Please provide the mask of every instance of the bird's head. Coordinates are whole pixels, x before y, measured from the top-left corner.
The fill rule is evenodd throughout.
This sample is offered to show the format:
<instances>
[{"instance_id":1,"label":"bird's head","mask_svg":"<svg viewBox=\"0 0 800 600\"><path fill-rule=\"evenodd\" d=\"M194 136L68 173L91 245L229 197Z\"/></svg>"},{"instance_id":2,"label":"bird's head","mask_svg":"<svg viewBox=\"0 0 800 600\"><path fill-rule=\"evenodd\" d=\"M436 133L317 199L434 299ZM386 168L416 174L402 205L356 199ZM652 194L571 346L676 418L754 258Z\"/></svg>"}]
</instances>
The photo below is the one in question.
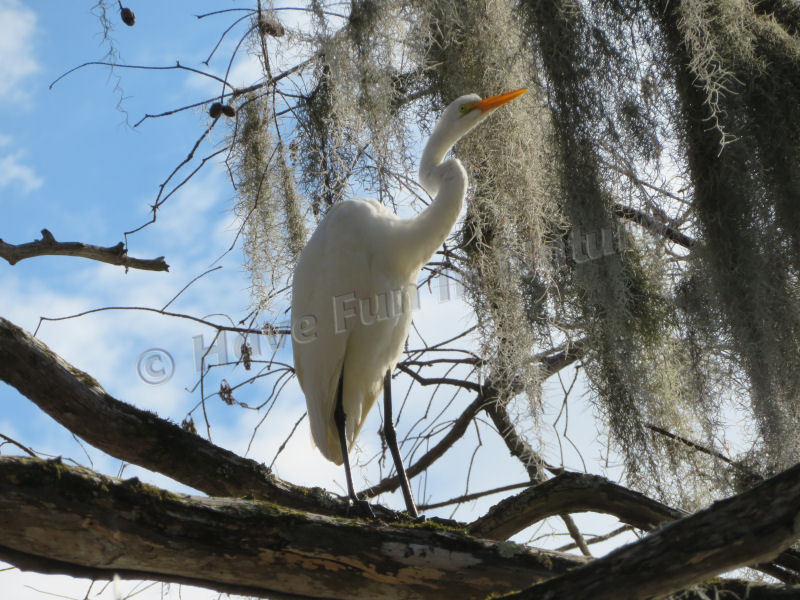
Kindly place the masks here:
<instances>
[{"instance_id":1,"label":"bird's head","mask_svg":"<svg viewBox=\"0 0 800 600\"><path fill-rule=\"evenodd\" d=\"M436 173L437 166L443 161L446 154L456 142L489 116L494 110L524 94L528 89L521 89L483 99L474 93L459 97L445 109L435 127L425 147L420 163L420 182L429 193L435 194L441 183Z\"/></svg>"},{"instance_id":2,"label":"bird's head","mask_svg":"<svg viewBox=\"0 0 800 600\"><path fill-rule=\"evenodd\" d=\"M459 97L446 108L441 117L439 123L449 131L454 143L489 116L494 110L526 93L528 89L520 89L482 99L477 94L470 94Z\"/></svg>"}]
</instances>

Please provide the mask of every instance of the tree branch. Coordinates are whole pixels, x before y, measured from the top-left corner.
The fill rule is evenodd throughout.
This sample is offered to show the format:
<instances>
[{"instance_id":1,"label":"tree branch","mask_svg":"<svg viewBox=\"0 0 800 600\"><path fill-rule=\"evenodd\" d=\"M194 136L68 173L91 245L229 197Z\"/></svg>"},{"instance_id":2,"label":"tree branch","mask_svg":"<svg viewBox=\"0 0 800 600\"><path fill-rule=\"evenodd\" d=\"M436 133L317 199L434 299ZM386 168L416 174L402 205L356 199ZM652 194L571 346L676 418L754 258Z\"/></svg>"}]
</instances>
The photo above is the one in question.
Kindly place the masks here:
<instances>
[{"instance_id":1,"label":"tree branch","mask_svg":"<svg viewBox=\"0 0 800 600\"><path fill-rule=\"evenodd\" d=\"M434 385L450 385L467 389L480 393L481 386L477 383L466 380L442 377L440 378L425 378L407 366L406 363L398 363L397 368L408 375L423 386Z\"/></svg>"},{"instance_id":2,"label":"tree branch","mask_svg":"<svg viewBox=\"0 0 800 600\"><path fill-rule=\"evenodd\" d=\"M155 271L169 271L169 266L162 257L151 259L141 259L129 257L122 242L110 247L104 247L76 242L58 242L48 229L43 229L41 240L15 245L6 243L0 238L0 257L6 260L11 266L22 260L38 256L49 255L76 256L110 264L123 266L127 268Z\"/></svg>"},{"instance_id":3,"label":"tree branch","mask_svg":"<svg viewBox=\"0 0 800 600\"><path fill-rule=\"evenodd\" d=\"M540 578L549 578L582 564L581 559L555 552L530 551L517 544L480 541L456 529L444 529L439 525L394 526L318 516L276 507L272 504L232 498L208 498L174 494L139 482L136 478L121 481L81 468L65 466L59 462L17 457L1 457L0 462L0 558L22 567L100 578L122 577L184 582L220 590L271 598L414 599L482 599L491 593L519 589Z\"/></svg>"},{"instance_id":4,"label":"tree branch","mask_svg":"<svg viewBox=\"0 0 800 600\"><path fill-rule=\"evenodd\" d=\"M398 364L398 369L406 373L422 385L439 385L448 384L478 391L478 396L456 420L446 435L432 448L407 470L407 476L411 478L424 471L440 457L457 441L463 436L471 422L481 410L485 410L490 414L497 401L496 390L488 383L482 386L465 380L446 378L424 378L407 366L412 361L406 361ZM580 340L568 348L557 352L551 351L537 356L547 377L581 358L585 352L584 340ZM385 492L391 492L399 487L399 479L394 476L385 479L375 485L360 492L358 497L371 498Z\"/></svg>"},{"instance_id":5,"label":"tree branch","mask_svg":"<svg viewBox=\"0 0 800 600\"><path fill-rule=\"evenodd\" d=\"M644 495L618 485L600 476L566 472L500 502L491 508L487 513L470 524L469 532L473 535L490 539L507 539L530 525L548 517L564 513L585 512L589 511L614 515L621 521L641 529L649 530L663 523L684 517L686 513L671 508Z\"/></svg>"},{"instance_id":6,"label":"tree branch","mask_svg":"<svg viewBox=\"0 0 800 600\"><path fill-rule=\"evenodd\" d=\"M518 435L509 416L505 406L497 402L486 407L485 409L507 446L510 453L521 461L532 481L543 482L546 478L541 466L543 462L539 456L522 437ZM577 526L568 511L559 512L559 516L565 524L570 535L585 556L591 555L587 545ZM575 352L571 355L565 349L562 353L564 358L555 360L556 365L564 364L568 360L577 360L577 356L581 351Z\"/></svg>"},{"instance_id":7,"label":"tree branch","mask_svg":"<svg viewBox=\"0 0 800 600\"><path fill-rule=\"evenodd\" d=\"M487 397L485 388L454 422L453 425L437 444L406 470L407 475L409 479L424 471L449 449L452 445L462 437L472 421L487 403L492 403L496 399ZM385 492L393 491L399 487L399 479L395 476L385 479L373 486L364 490L357 495L362 498L371 498Z\"/></svg>"},{"instance_id":8,"label":"tree branch","mask_svg":"<svg viewBox=\"0 0 800 600\"><path fill-rule=\"evenodd\" d=\"M469 525L468 530L472 535L489 539L507 539L531 525L551 516L579 512L594 512L612 515L630 526L649 531L661 525L687 516L686 512L675 509L635 491L628 489L599 476L580 473L565 472L549 480L503 500L494 506L484 515ZM750 565L755 569L771 575L786 583L800 583L800 560L797 552L788 550L781 553L772 564Z\"/></svg>"},{"instance_id":9,"label":"tree branch","mask_svg":"<svg viewBox=\"0 0 800 600\"><path fill-rule=\"evenodd\" d=\"M614 212L619 217L637 223L655 235L664 237L688 249L693 248L697 242L692 238L683 233L677 229L658 221L649 215L637 209L620 204L615 204Z\"/></svg>"},{"instance_id":10,"label":"tree branch","mask_svg":"<svg viewBox=\"0 0 800 600\"><path fill-rule=\"evenodd\" d=\"M663 527L637 542L625 546L568 574L505 597L510 600L538 600L548 598L569 598L573 600L618 600L622 589L626 600L642 600L670 593L702 581L714 575L742 566L770 561L800 537L800 463L741 494L716 503L706 509ZM800 588L793 587L794 598L800 593Z\"/></svg>"},{"instance_id":11,"label":"tree branch","mask_svg":"<svg viewBox=\"0 0 800 600\"><path fill-rule=\"evenodd\" d=\"M311 490L288 483L274 476L266 466L219 447L157 416L111 397L92 377L69 364L55 354L43 343L12 323L0 317L0 379L12 386L69 430L97 448L117 458L163 474L210 495L235 497L247 495L293 508L329 515L344 515L349 505L348 501L317 488ZM400 518L392 511L376 505L375 513L387 519Z\"/></svg>"},{"instance_id":12,"label":"tree branch","mask_svg":"<svg viewBox=\"0 0 800 600\"><path fill-rule=\"evenodd\" d=\"M538 362L543 370L543 379L546 379L563 369L584 357L588 350L586 338L581 338L557 350L553 349L535 356Z\"/></svg>"},{"instance_id":13,"label":"tree branch","mask_svg":"<svg viewBox=\"0 0 800 600\"><path fill-rule=\"evenodd\" d=\"M718 451L706 447L677 434L675 434L659 426L649 423L644 423L644 426L652 431L677 442L679 442L693 449L723 461L745 475L754 482L763 480L763 476L746 466L745 464L732 460Z\"/></svg>"}]
</instances>

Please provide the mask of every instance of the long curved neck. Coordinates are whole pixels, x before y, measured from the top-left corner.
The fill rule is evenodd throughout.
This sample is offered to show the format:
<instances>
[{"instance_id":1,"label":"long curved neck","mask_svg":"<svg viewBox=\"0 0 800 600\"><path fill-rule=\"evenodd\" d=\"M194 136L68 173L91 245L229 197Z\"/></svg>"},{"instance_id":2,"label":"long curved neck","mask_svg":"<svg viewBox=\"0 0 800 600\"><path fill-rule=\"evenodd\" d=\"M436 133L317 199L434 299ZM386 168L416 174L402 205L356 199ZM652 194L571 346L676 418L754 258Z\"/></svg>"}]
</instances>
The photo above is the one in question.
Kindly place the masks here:
<instances>
[{"instance_id":1,"label":"long curved neck","mask_svg":"<svg viewBox=\"0 0 800 600\"><path fill-rule=\"evenodd\" d=\"M456 136L441 123L437 123L422 153L419 170L419 182L428 193L435 196L442 185L443 178L438 168L442 165L445 156L456 142L460 136Z\"/></svg>"},{"instance_id":2,"label":"long curved neck","mask_svg":"<svg viewBox=\"0 0 800 600\"><path fill-rule=\"evenodd\" d=\"M466 171L458 159L451 159L443 162L445 155L458 139L437 126L432 134L422 154L419 172L419 182L431 194L435 196L431 204L418 216L408 220L407 252L412 253L420 268L447 238L461 211L468 184Z\"/></svg>"}]
</instances>

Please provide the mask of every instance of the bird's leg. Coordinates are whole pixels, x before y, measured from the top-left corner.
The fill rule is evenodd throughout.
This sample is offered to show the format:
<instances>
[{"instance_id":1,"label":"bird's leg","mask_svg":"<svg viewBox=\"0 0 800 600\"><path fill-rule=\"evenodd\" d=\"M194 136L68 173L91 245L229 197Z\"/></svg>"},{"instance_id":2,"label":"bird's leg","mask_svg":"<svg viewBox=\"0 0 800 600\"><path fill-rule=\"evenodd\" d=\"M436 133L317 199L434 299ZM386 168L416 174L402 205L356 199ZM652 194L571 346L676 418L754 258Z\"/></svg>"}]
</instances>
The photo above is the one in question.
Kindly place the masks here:
<instances>
[{"instance_id":1,"label":"bird's leg","mask_svg":"<svg viewBox=\"0 0 800 600\"><path fill-rule=\"evenodd\" d=\"M368 502L357 498L353 486L346 439L346 415L343 408L343 384L344 370L342 370L337 389L337 396L334 414L334 421L338 430L345 470L348 494L353 503L362 514L370 518L374 518L374 514Z\"/></svg>"},{"instance_id":2,"label":"bird's leg","mask_svg":"<svg viewBox=\"0 0 800 600\"><path fill-rule=\"evenodd\" d=\"M412 517L417 518L418 514L411 491L397 443L396 434L393 424L392 409L391 386L391 373L388 369L384 378L384 435L392 455L400 484L408 512Z\"/></svg>"}]
</instances>

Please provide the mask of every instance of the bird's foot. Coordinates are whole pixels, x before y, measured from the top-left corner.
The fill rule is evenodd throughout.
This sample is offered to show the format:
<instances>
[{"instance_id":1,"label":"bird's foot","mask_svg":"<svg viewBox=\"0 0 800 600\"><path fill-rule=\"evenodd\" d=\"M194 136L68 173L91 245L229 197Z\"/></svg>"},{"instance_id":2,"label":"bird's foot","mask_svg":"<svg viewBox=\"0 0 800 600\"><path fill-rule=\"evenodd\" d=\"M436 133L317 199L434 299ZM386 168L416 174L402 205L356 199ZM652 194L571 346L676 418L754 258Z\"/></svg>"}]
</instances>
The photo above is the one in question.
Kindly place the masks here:
<instances>
[{"instance_id":1,"label":"bird's foot","mask_svg":"<svg viewBox=\"0 0 800 600\"><path fill-rule=\"evenodd\" d=\"M425 515L419 515L412 521L416 524L420 524L424 523L428 520L427 519Z\"/></svg>"},{"instance_id":2,"label":"bird's foot","mask_svg":"<svg viewBox=\"0 0 800 600\"><path fill-rule=\"evenodd\" d=\"M371 519L375 519L374 513L368 501L367 500L353 499L351 498L347 508L346 516L350 518L352 510L353 515L362 518Z\"/></svg>"}]
</instances>

